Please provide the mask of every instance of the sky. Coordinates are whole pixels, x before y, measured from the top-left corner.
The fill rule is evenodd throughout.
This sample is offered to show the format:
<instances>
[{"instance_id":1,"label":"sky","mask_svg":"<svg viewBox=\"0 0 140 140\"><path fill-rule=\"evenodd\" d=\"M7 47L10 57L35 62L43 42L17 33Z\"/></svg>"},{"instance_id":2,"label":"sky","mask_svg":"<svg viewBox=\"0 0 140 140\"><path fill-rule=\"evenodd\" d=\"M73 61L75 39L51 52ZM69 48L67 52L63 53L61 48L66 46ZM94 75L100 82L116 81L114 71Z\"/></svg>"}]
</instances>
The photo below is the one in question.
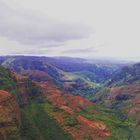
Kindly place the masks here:
<instances>
[{"instance_id":1,"label":"sky","mask_svg":"<svg viewBox=\"0 0 140 140\"><path fill-rule=\"evenodd\" d=\"M88 58L100 58L140 60L140 7L139 9L140 4L139 0L0 0L0 55L25 55L48 56L66 56Z\"/></svg>"}]
</instances>

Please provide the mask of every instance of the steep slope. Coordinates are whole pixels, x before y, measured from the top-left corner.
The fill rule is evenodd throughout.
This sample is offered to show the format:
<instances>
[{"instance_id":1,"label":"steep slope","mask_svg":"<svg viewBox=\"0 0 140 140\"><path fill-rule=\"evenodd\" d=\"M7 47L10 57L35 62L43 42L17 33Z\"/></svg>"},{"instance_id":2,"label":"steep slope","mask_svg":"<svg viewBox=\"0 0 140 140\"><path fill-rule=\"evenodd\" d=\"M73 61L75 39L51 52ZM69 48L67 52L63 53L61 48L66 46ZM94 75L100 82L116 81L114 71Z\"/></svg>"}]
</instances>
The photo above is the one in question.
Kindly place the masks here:
<instances>
[{"instance_id":1,"label":"steep slope","mask_svg":"<svg viewBox=\"0 0 140 140\"><path fill-rule=\"evenodd\" d=\"M47 57L21 56L9 56L7 57L0 57L0 61L3 66L7 68L9 68L17 73L21 74L30 78L35 81L42 80L47 80L49 81L51 79L53 83L60 87L67 92L70 92L71 94L78 95L85 97L88 99L92 100L93 95L98 91L104 86L104 82L110 79L113 73L121 67L119 64L107 65L108 64L88 63L86 59L70 58L51 58Z\"/></svg>"},{"instance_id":2,"label":"steep slope","mask_svg":"<svg viewBox=\"0 0 140 140\"><path fill-rule=\"evenodd\" d=\"M0 137L2 140L9 139L19 139L20 135L19 137L20 120L20 114L19 107L18 103L15 100L17 96L16 88L16 80L13 75L13 73L9 72L11 71L2 67L0 67Z\"/></svg>"},{"instance_id":3,"label":"steep slope","mask_svg":"<svg viewBox=\"0 0 140 140\"><path fill-rule=\"evenodd\" d=\"M2 113L0 122L1 126L0 133L2 139L7 140L15 139L38 140L44 140L48 139L51 140L60 139L64 140L73 139L81 140L86 138L95 139L101 140L106 138L111 135L110 131L104 123L100 121L93 121L79 114L85 106L93 106L93 103L86 100L81 97L68 94L65 93L58 88L52 84L54 82L42 81L34 82L26 77L15 74L17 73L12 73L8 70L2 68L9 76L12 82L14 78L14 83L10 89L8 84L7 87L4 83L3 85L5 89L11 91L15 90L15 93L9 93L5 91L0 91L1 115Z\"/></svg>"},{"instance_id":4,"label":"steep slope","mask_svg":"<svg viewBox=\"0 0 140 140\"><path fill-rule=\"evenodd\" d=\"M12 74L9 69L6 69L2 67L0 67L0 89L10 90L9 91L16 89L15 88L16 80L12 75Z\"/></svg>"},{"instance_id":5,"label":"steep slope","mask_svg":"<svg viewBox=\"0 0 140 140\"><path fill-rule=\"evenodd\" d=\"M0 90L0 138L1 140L10 139L16 139L18 140L20 136L19 136L20 120L20 114L19 107L17 103L16 101L15 103L14 97L9 93L3 90Z\"/></svg>"},{"instance_id":6,"label":"steep slope","mask_svg":"<svg viewBox=\"0 0 140 140\"><path fill-rule=\"evenodd\" d=\"M19 74L26 76L32 79L33 80L50 80L50 78L53 82L54 83L61 87L63 87L63 81L61 81L61 78L67 74L63 71L52 65L48 63L47 58L37 57L32 57L16 56L18 57L15 56L11 57L3 57L5 58L1 63L1 65L7 68L9 68L13 71L14 71Z\"/></svg>"},{"instance_id":7,"label":"steep slope","mask_svg":"<svg viewBox=\"0 0 140 140\"><path fill-rule=\"evenodd\" d=\"M140 131L140 101L140 67L139 63L132 66L125 67L115 75L114 74L113 78L106 84L110 86L108 87L96 94L96 97L94 101L105 106L109 108L113 111L117 113L117 115L123 119L124 123L126 122L129 123L130 126L135 128L135 131ZM139 138L138 136L137 140Z\"/></svg>"},{"instance_id":8,"label":"steep slope","mask_svg":"<svg viewBox=\"0 0 140 140\"><path fill-rule=\"evenodd\" d=\"M140 63L135 64L130 66L126 66L122 68L119 72L115 74L107 84L109 86L113 86L117 85L115 86L123 85L127 85L131 84L135 82L136 83L138 83L140 79Z\"/></svg>"},{"instance_id":9,"label":"steep slope","mask_svg":"<svg viewBox=\"0 0 140 140\"><path fill-rule=\"evenodd\" d=\"M72 139L70 135L64 131L54 119L48 115L44 108L45 103L47 103L47 99L44 103L44 97L41 89L37 84L26 77L18 75L16 75L18 92L19 92L19 102L21 114L21 120L20 135L21 139L32 140L44 140L48 139L52 140L59 139L68 139L68 140ZM52 107L54 106L52 105L51 105Z\"/></svg>"},{"instance_id":10,"label":"steep slope","mask_svg":"<svg viewBox=\"0 0 140 140\"><path fill-rule=\"evenodd\" d=\"M51 59L49 58L47 59L49 63L53 65L66 72L72 72L83 75L88 76L89 79L93 82L99 83L104 82L110 78L111 78L112 74L122 66L121 64L116 64L102 63L99 61L82 59L80 58L63 57L55 57Z\"/></svg>"},{"instance_id":11,"label":"steep slope","mask_svg":"<svg viewBox=\"0 0 140 140\"><path fill-rule=\"evenodd\" d=\"M30 57L13 57L9 58L9 57L3 60L1 64L12 69L12 70L19 72L17 74L3 68L1 75L3 84L1 88L10 92L13 96L14 101L18 104L20 117L17 119L20 123L20 127L17 126L17 132L20 132L16 136L22 140L47 140L45 139L54 140L60 139L63 140L72 140L74 139L79 140L90 139L101 140L108 139L112 140L117 139L132 139L137 140L140 138L139 133L139 117L138 113L139 103L138 97L136 94L132 94L135 99L133 100L127 94L128 92L127 87L119 90L115 89L117 92L112 92L110 87L105 90L101 93L96 95L97 99L95 100L111 108L105 108L100 105L93 104L93 103L79 96L75 96L68 93L64 87L68 88L69 93L74 91L69 89L70 86L74 87L77 92L79 92L85 88L86 91L89 87L89 83L94 84L89 82L87 86L85 80L86 79L79 75L71 73L65 72L52 65L47 62L46 58ZM136 105L132 103L136 102L137 104L137 108L128 108L128 106L124 106L124 110L122 107L125 101L131 99L132 102L131 106L136 106ZM130 87L130 94L135 89L139 91L138 87ZM116 103L116 99L121 101L122 106L119 111L119 102ZM127 95L119 95L121 91L126 92ZM126 116L131 116L132 113L135 118L135 119ZM8 138L11 140L14 135L11 132L11 138ZM2 77L4 72L6 75ZM114 86L111 88L119 88ZM137 83L133 82L134 86ZM112 97L112 93L113 93L114 97ZM108 98L112 100L108 101ZM9 84L4 84L10 82Z\"/></svg>"},{"instance_id":12,"label":"steep slope","mask_svg":"<svg viewBox=\"0 0 140 140\"><path fill-rule=\"evenodd\" d=\"M125 114L126 119L128 119L128 116L134 117L132 119L133 122L134 120L136 127L140 127L140 101L139 103L140 97L140 84L130 84L132 85L127 85L116 87L112 87L100 95L101 93L98 95L97 99L108 107L118 110L124 114Z\"/></svg>"},{"instance_id":13,"label":"steep slope","mask_svg":"<svg viewBox=\"0 0 140 140\"><path fill-rule=\"evenodd\" d=\"M80 115L79 113L82 113L83 108L86 106L93 106L93 103L92 103L85 99L79 96L70 95L63 92L59 89L56 87L51 85L44 82L39 82L41 83L36 83L42 87L44 95L44 98L42 99L49 101L55 108L48 109L50 105L46 104L45 103L46 110L50 116L54 117L57 121L61 125L64 130L71 134L74 138L75 139L81 139L81 140L87 137L88 138L97 139L102 140L111 135L111 133L103 122L97 121L95 122L88 119Z\"/></svg>"},{"instance_id":14,"label":"steep slope","mask_svg":"<svg viewBox=\"0 0 140 140\"><path fill-rule=\"evenodd\" d=\"M78 96L75 96L65 93L55 86L49 81L42 81L34 82L23 76L17 75L16 73L12 73L8 70L2 68L4 73L6 71L9 76L7 80L11 79L12 88L11 89L7 83L7 87L3 85L4 89L13 91L14 89L12 103L14 103L21 107L18 110L17 107L13 106L14 111L10 112L5 112L5 115L11 113L11 116L17 116L16 110L20 115L17 120L15 118L11 118L11 122L14 126L13 127L16 132L14 134L10 128L10 133L4 133L5 140L14 138L18 139L35 140L43 140L47 139L51 140L60 139L81 139L81 140L86 138L90 139L92 138L100 140L105 139L111 135L111 132L103 122L98 120L94 121L83 116L84 107L88 106L92 106L94 104ZM21 124L16 126L14 120L15 120ZM10 103L9 107L11 106L11 102L6 98L8 103ZM5 104L1 106L3 109L8 106L5 106ZM4 127L9 128L6 122ZM3 96L0 96L1 100L3 100ZM88 113L91 117L93 114ZM12 82L14 78L14 83ZM94 112L91 108L90 110ZM12 94L8 93L12 96ZM2 133L3 135L3 130Z\"/></svg>"},{"instance_id":15,"label":"steep slope","mask_svg":"<svg viewBox=\"0 0 140 140\"><path fill-rule=\"evenodd\" d=\"M69 135L66 133L64 131L57 123L56 121L55 121L47 115L40 105L42 101L41 100L41 92L37 85L33 82L27 78L16 74L9 71L2 67L0 67L1 88L5 90L0 90L0 140L14 140L12 139L21 140L25 140L23 139L30 140L35 140L58 139L56 138L63 139L71 139ZM33 118L37 116L36 115L35 112L40 114L37 118ZM46 131L46 133L42 133L42 129ZM37 107L36 108L32 108L33 104ZM43 125L46 123L48 125ZM3 91L6 90L8 91Z\"/></svg>"},{"instance_id":16,"label":"steep slope","mask_svg":"<svg viewBox=\"0 0 140 140\"><path fill-rule=\"evenodd\" d=\"M128 119L123 118L126 117L120 113L119 110L116 111L105 108L102 108L102 107L92 103L78 96L76 97L72 95L66 94L59 89L49 84L42 82L40 82L36 84L38 84L42 87L43 91L44 95L43 93L44 98L42 99L49 101L45 106L45 110L47 111L49 115L55 118L56 120L66 132L70 133L75 139L80 139L82 140L86 138L91 139L102 139L100 140L107 139L113 140L116 139L133 139L137 140L140 138L139 131L134 125L135 123ZM50 104L55 106L55 108L50 106ZM70 114L71 116L67 115Z\"/></svg>"}]
</instances>

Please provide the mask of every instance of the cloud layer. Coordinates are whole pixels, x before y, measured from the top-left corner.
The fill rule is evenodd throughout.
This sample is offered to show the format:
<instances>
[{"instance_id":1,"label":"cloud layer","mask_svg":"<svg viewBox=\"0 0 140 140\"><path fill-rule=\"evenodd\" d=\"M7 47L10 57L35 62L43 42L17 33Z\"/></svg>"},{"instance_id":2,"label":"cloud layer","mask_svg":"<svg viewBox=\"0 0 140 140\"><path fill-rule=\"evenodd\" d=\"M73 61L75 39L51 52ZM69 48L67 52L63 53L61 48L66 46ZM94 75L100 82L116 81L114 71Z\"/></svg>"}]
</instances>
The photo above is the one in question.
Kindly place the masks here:
<instances>
[{"instance_id":1,"label":"cloud layer","mask_svg":"<svg viewBox=\"0 0 140 140\"><path fill-rule=\"evenodd\" d=\"M124 0L119 0L115 1L109 0L67 0L23 0L0 0L0 55L13 54L39 55L50 56L59 56L88 57L99 57L130 58L134 57L136 58L140 58L140 19L139 12L140 14L139 1L137 0L132 1Z\"/></svg>"},{"instance_id":2,"label":"cloud layer","mask_svg":"<svg viewBox=\"0 0 140 140\"><path fill-rule=\"evenodd\" d=\"M55 46L55 47L60 45L67 41L72 40L87 38L90 34L91 32L91 28L87 27L86 26L77 24L64 22L57 20L53 19L46 15L38 12L25 9L20 10L20 9L12 7L11 8L9 3L9 5L5 3L1 0L0 3L0 36L3 36L8 38L9 39L17 41L25 44L39 46L45 46L51 47Z\"/></svg>"}]
</instances>

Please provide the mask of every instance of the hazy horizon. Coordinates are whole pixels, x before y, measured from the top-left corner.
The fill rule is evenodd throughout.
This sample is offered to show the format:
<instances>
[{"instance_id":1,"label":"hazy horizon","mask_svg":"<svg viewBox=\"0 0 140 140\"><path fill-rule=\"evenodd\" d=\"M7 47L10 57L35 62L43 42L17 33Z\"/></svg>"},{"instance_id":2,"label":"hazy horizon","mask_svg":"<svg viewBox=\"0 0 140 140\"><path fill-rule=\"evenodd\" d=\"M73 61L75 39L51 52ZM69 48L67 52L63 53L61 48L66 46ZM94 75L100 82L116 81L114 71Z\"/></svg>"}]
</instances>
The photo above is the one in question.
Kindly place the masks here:
<instances>
[{"instance_id":1,"label":"hazy horizon","mask_svg":"<svg viewBox=\"0 0 140 140\"><path fill-rule=\"evenodd\" d=\"M139 58L135 59L137 58L121 58L107 57L80 57L66 56L53 56L39 55L20 55L16 54L18 55L0 55L0 57L39 57L54 58L65 58L78 59L89 60L89 62L99 61L100 62L106 62L121 63L133 63L131 64L136 63L140 62L140 59Z\"/></svg>"}]
</instances>

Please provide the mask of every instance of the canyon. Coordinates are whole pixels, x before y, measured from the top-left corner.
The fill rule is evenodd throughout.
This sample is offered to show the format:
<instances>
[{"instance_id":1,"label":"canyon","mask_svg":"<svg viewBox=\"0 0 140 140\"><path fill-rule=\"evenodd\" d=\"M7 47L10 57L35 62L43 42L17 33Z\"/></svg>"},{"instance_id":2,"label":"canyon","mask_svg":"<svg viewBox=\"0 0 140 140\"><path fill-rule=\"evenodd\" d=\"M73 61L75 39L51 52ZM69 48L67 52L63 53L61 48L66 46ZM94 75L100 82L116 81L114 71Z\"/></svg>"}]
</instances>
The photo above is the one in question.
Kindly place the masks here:
<instances>
[{"instance_id":1,"label":"canyon","mask_svg":"<svg viewBox=\"0 0 140 140\"><path fill-rule=\"evenodd\" d=\"M0 135L0 139L3 140L47 140L59 140L57 139L66 140L98 140L131 139L138 140L140 137L139 133L140 129L139 116L139 99L140 95L139 82L139 73L140 69L138 64L133 65L129 63L127 67L122 64L113 64L89 63L82 59L78 60L79 59L61 58L33 57L19 56L8 56L6 57L0 57Z\"/></svg>"}]
</instances>

